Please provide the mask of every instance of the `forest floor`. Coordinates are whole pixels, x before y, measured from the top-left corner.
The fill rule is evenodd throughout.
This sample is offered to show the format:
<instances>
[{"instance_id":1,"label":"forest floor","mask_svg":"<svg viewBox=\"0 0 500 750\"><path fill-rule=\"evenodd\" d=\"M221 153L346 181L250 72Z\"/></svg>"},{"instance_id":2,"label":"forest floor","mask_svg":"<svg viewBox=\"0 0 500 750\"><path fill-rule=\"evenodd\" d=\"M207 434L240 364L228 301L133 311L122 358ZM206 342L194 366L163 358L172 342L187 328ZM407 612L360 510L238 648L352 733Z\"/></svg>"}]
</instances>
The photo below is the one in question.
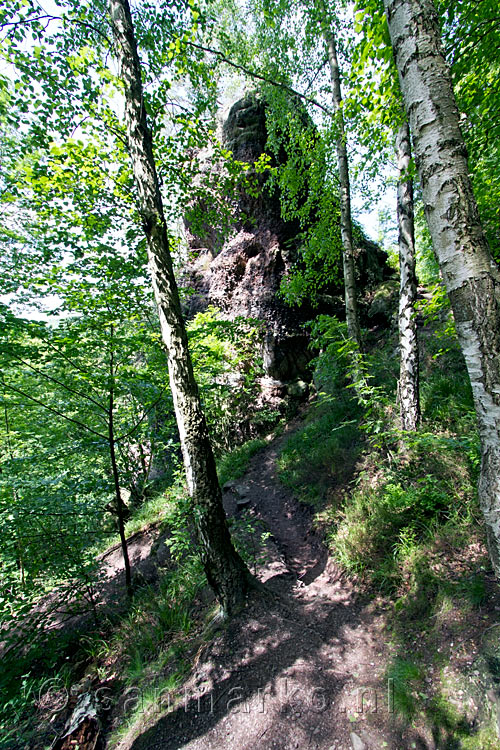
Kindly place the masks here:
<instances>
[{"instance_id":1,"label":"forest floor","mask_svg":"<svg viewBox=\"0 0 500 750\"><path fill-rule=\"evenodd\" d=\"M351 584L344 580L329 559L325 546L312 528L312 515L309 509L298 504L277 478L276 459L289 431L253 457L243 478L229 486L224 494L226 510L230 517L244 516L247 523L267 532L264 557L257 569L258 576L275 595L255 598L241 614L230 622L206 648L195 670L178 694L170 696L171 710L137 737L137 725L132 736L121 743L120 750L151 750L183 747L195 750L213 748L282 748L355 748L383 746L386 735L385 721L367 722L368 715L381 717L387 709L387 687L384 683L384 671L387 658L383 635L384 612L371 602L364 604Z\"/></svg>"},{"instance_id":2,"label":"forest floor","mask_svg":"<svg viewBox=\"0 0 500 750\"><path fill-rule=\"evenodd\" d=\"M61 612L51 596L41 606L54 610L45 626L74 643L67 657L74 663L77 680L70 692L90 690L105 697L99 741L80 746L113 750L272 750L303 750L491 750L499 746L495 726L499 713L498 689L500 662L497 658L500 599L497 585L487 579L485 546L471 538L458 559L452 549L435 549L428 569L440 565L447 580L472 580L483 575L487 591L478 608L444 602L437 610L430 602L423 619L413 622L397 609L397 601L344 574L330 556L312 506L300 502L278 477L278 465L287 441L299 439L305 422L300 417L251 458L243 476L224 485L224 504L234 534L245 548L248 564L269 593L254 595L240 614L226 623L209 618L216 606L209 589L202 589L186 614L191 622L185 634L160 626L166 658L154 661L159 648L152 642L151 656L141 660L125 678L123 664L133 652L134 640L148 637L149 615L143 601L162 602L161 575L173 565L164 525L155 522L129 536L129 547L136 583L148 592L149 600L134 600L130 614L123 586L123 563L118 544L98 556L102 575L93 601L100 619L113 614L119 639L102 630L94 652L84 647L85 633L92 629L92 610ZM35 743L5 744L5 748L47 748L47 736L63 735L77 697L71 698L64 711L54 710L60 694L54 690L39 702L40 729ZM351 486L359 468L354 455L337 468L342 490ZM120 629L120 617L131 617L129 630Z\"/></svg>"},{"instance_id":3,"label":"forest floor","mask_svg":"<svg viewBox=\"0 0 500 750\"><path fill-rule=\"evenodd\" d=\"M273 595L254 598L247 608L198 651L196 665L184 685L163 698L163 711L143 714L119 744L120 750L171 750L182 748L193 750L255 750L305 748L321 750L378 750L382 748L430 750L440 747L455 748L451 734L437 732L427 721L401 722L394 712L394 680L387 677L387 666L395 649L388 630L388 601L361 593L355 583L346 579L331 560L320 536L314 531L312 510L296 501L278 479L276 463L283 443L291 430L254 456L244 477L227 488L224 500L229 517L245 516L245 522L267 532L264 561L257 568L258 575ZM471 622L469 635L464 631L466 642L478 623Z\"/></svg>"}]
</instances>

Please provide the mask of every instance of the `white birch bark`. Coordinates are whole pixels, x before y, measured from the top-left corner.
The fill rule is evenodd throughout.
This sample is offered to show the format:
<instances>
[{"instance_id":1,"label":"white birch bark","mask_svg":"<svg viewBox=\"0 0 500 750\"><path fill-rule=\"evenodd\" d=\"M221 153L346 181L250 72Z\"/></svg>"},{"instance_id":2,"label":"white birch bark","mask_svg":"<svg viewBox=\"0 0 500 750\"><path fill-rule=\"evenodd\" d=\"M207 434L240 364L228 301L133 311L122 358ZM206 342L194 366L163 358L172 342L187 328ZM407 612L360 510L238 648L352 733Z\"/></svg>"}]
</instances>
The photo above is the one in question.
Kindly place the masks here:
<instances>
[{"instance_id":1,"label":"white birch bark","mask_svg":"<svg viewBox=\"0 0 500 750\"><path fill-rule=\"evenodd\" d=\"M139 200L139 208L148 244L148 259L160 322L162 336L168 353L169 378L179 432L189 492L193 499L194 518L202 558L207 578L224 610L229 614L243 602L251 580L247 568L233 546L227 526L213 453L194 375L169 248L168 236L152 147L151 134L147 122L144 104L140 66L128 0L108 0L117 57L125 94L125 118L128 144Z\"/></svg>"},{"instance_id":2,"label":"white birch bark","mask_svg":"<svg viewBox=\"0 0 500 750\"><path fill-rule=\"evenodd\" d=\"M396 148L399 177L397 192L397 204L400 281L399 310L398 322L399 326L400 362L399 394L401 429L405 431L416 431L420 416L419 391L419 365L417 332L415 316L415 307L417 291L415 269L414 203L413 196L413 180L409 175L411 157L410 134L408 123L406 119L400 126L396 135Z\"/></svg>"},{"instance_id":3,"label":"white birch bark","mask_svg":"<svg viewBox=\"0 0 500 750\"><path fill-rule=\"evenodd\" d=\"M345 305L347 326L349 335L361 350L361 334L359 322L355 276L353 234L352 229L350 182L344 120L341 105L342 101L340 75L335 36L331 28L324 28L323 32L327 48L332 86L332 95L333 107L336 117L336 148L340 187L340 204L343 269L345 293Z\"/></svg>"},{"instance_id":4,"label":"white birch bark","mask_svg":"<svg viewBox=\"0 0 500 750\"><path fill-rule=\"evenodd\" d=\"M479 498L486 526L490 554L496 574L500 577L500 315L497 297L500 285L498 272L492 261L480 221L469 175L467 157L449 72L441 47L438 17L432 0L384 0L391 39L406 110L413 136L415 157L421 185L426 215L435 251L452 306L457 332L471 381L481 440L481 471L479 483Z\"/></svg>"}]
</instances>

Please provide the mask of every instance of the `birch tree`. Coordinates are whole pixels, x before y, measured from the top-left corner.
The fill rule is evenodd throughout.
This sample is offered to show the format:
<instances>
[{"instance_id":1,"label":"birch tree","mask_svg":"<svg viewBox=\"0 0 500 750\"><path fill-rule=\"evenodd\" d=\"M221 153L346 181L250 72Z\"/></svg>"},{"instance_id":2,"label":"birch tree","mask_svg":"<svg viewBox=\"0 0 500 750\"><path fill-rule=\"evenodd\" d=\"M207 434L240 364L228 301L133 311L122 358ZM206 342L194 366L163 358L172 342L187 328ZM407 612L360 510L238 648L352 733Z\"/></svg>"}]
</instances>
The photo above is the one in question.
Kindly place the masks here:
<instances>
[{"instance_id":1,"label":"birch tree","mask_svg":"<svg viewBox=\"0 0 500 750\"><path fill-rule=\"evenodd\" d=\"M194 375L176 282L174 276L162 200L153 152L151 134L146 117L140 64L128 0L109 0L109 9L117 58L125 95L125 117L128 145L138 196L139 208L148 246L148 259L159 316L162 336L168 353L169 378L185 467L188 489L193 501L193 509L196 529L206 576L225 613L229 614L243 603L251 580L248 570L232 544L224 512L213 453Z\"/></svg>"},{"instance_id":2,"label":"birch tree","mask_svg":"<svg viewBox=\"0 0 500 750\"><path fill-rule=\"evenodd\" d=\"M471 381L481 440L481 469L479 483L479 499L485 522L490 554L496 575L500 577L500 315L498 297L500 278L492 260L481 224L469 174L467 157L449 71L441 45L438 17L432 0L384 0L390 35L406 111L412 132L416 163L422 190L425 212L435 251L451 303L458 336Z\"/></svg>"},{"instance_id":3,"label":"birch tree","mask_svg":"<svg viewBox=\"0 0 500 750\"><path fill-rule=\"evenodd\" d=\"M416 289L413 178L409 173L411 161L410 130L406 118L398 129L396 136L396 149L399 177L397 191L397 208L400 281L399 308L400 374L399 383L399 394L401 427L402 431L415 431L420 417L419 390L419 365L417 333L415 315Z\"/></svg>"},{"instance_id":4,"label":"birch tree","mask_svg":"<svg viewBox=\"0 0 500 750\"><path fill-rule=\"evenodd\" d=\"M360 101L355 107L354 132L357 140L365 152L358 169L371 200L381 187L385 190L386 168L397 169L397 205L398 249L400 277L398 322L400 351L400 371L398 385L398 396L401 428L404 432L415 431L420 419L419 384L419 362L415 308L417 289L416 276L413 181L409 124L402 110L403 105L391 48L383 6L376 0L364 0L361 7L357 7L354 22L354 30L359 35L352 54L351 76L354 84L350 101ZM404 449L404 439L400 445Z\"/></svg>"}]
</instances>

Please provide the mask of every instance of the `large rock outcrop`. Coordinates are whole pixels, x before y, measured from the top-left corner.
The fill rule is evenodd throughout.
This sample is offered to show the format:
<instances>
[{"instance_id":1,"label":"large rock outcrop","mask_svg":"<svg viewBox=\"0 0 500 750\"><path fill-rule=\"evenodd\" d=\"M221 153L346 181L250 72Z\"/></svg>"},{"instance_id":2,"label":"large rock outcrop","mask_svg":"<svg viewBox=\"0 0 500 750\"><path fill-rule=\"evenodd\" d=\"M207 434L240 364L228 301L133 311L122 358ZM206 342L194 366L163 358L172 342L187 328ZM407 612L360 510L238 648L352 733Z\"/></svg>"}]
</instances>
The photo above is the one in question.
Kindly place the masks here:
<instances>
[{"instance_id":1,"label":"large rock outcrop","mask_svg":"<svg viewBox=\"0 0 500 750\"><path fill-rule=\"evenodd\" d=\"M282 220L279 195L264 188L257 193L241 188L235 202L234 221L228 235L221 240L221 234L209 226L197 233L186 219L186 232L192 259L188 268L187 283L195 292L189 299L189 315L214 304L229 320L241 315L264 322L265 330L263 357L266 374L275 381L288 382L308 377L308 365L311 356L308 347L308 336L302 325L313 317L314 311L306 304L293 308L287 305L278 293L282 279L291 269L298 257L299 227L296 222ZM266 105L257 95L251 94L236 102L231 109L222 129L223 145L231 151L235 160L252 164L264 153L267 141L266 122ZM365 242L358 250L358 275L361 285L381 281L385 274L385 257L374 243ZM325 295L326 312L342 313L341 290L331 289L332 294ZM254 176L262 186L267 177L263 174ZM307 113L302 115L306 126Z\"/></svg>"}]
</instances>

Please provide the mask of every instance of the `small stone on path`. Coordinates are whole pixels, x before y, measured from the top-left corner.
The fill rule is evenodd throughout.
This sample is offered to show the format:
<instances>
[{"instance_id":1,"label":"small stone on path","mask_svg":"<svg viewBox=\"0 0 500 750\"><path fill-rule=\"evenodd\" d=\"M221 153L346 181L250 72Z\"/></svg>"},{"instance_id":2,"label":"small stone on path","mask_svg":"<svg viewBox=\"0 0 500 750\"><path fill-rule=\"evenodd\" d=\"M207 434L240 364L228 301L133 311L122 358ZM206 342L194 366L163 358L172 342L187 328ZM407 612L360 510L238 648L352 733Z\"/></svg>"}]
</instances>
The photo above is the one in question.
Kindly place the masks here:
<instances>
[{"instance_id":1,"label":"small stone on path","mask_svg":"<svg viewBox=\"0 0 500 750\"><path fill-rule=\"evenodd\" d=\"M367 750L367 746L366 745L363 741L356 733L352 732L351 731L350 736L353 748L353 750Z\"/></svg>"}]
</instances>

